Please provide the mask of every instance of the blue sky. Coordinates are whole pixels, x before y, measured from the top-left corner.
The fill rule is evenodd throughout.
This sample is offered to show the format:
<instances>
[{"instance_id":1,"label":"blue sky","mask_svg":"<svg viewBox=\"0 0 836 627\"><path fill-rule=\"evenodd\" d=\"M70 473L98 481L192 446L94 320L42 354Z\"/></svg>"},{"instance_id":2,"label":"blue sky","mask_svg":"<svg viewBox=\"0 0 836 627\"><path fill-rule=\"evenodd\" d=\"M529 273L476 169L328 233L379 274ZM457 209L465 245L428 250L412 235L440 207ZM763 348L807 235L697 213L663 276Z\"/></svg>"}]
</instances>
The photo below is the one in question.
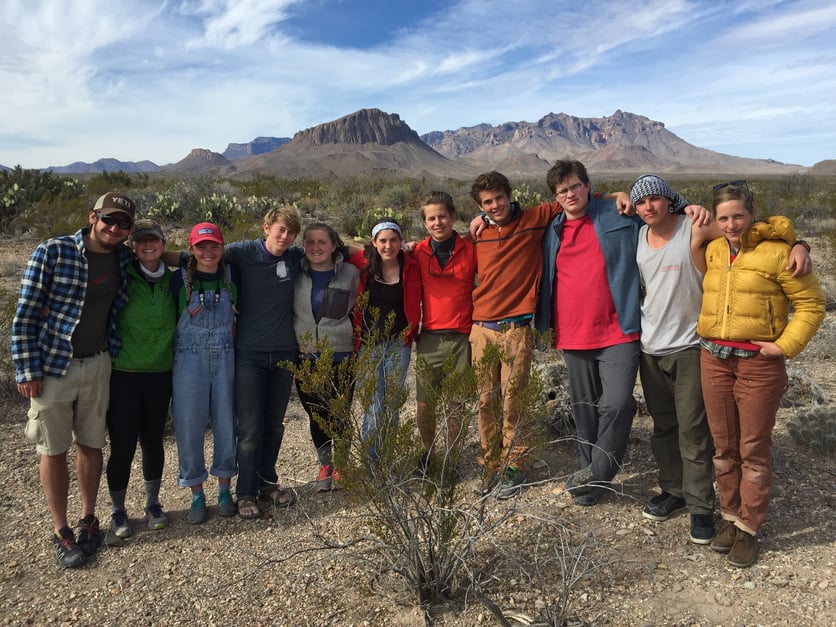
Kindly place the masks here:
<instances>
[{"instance_id":1,"label":"blue sky","mask_svg":"<svg viewBox=\"0 0 836 627\"><path fill-rule=\"evenodd\" d=\"M229 142L247 142L258 136L292 137L295 132L370 107L397 114L419 134L488 122L535 121L553 111L584 117L610 116L617 108L658 120L690 144L730 154L807 165L836 156L836 6L831 0L784 1L648 0L640 1L482 0L165 0L0 0L0 165L34 168L111 157L125 161L150 160L161 165L181 160L193 147L222 152Z\"/></svg>"}]
</instances>

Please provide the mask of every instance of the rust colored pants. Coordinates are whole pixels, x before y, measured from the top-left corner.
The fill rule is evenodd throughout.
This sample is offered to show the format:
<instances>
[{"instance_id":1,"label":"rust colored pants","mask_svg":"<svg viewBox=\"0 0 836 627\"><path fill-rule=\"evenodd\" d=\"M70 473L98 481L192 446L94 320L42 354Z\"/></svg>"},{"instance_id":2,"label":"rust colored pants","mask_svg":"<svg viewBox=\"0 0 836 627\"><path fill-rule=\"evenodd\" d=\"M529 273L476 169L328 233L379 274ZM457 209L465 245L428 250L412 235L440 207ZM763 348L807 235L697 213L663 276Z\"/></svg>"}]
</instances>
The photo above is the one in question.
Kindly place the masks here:
<instances>
[{"instance_id":1,"label":"rust colored pants","mask_svg":"<svg viewBox=\"0 0 836 627\"><path fill-rule=\"evenodd\" d=\"M715 447L714 464L722 517L750 534L756 534L766 515L772 482L771 435L780 401L786 389L787 379L785 359L768 359L758 355L750 358L732 357L721 359L702 349L701 356L701 376L706 412Z\"/></svg>"}]
</instances>

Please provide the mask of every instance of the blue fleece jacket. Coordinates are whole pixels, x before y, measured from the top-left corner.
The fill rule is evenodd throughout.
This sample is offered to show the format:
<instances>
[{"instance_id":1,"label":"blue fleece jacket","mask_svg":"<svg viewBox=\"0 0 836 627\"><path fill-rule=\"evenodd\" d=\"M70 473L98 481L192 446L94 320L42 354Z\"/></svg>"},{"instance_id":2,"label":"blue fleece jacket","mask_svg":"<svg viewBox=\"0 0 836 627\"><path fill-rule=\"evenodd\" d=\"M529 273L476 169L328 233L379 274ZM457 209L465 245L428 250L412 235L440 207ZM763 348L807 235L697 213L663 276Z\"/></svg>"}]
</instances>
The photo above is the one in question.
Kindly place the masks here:
<instances>
[{"instance_id":1,"label":"blue fleece jacket","mask_svg":"<svg viewBox=\"0 0 836 627\"><path fill-rule=\"evenodd\" d=\"M604 257L608 283L621 329L626 334L640 332L640 301L641 297L640 276L636 260L638 235L642 222L637 216L627 217L617 212L614 200L596 199L590 195L587 213L593 223L598 242ZM542 241L544 268L535 319L535 326L540 331L545 331L552 327L553 315L552 306L556 267L556 255L560 245L561 236L566 217L562 211L549 223ZM582 299L582 293L574 296Z\"/></svg>"}]
</instances>

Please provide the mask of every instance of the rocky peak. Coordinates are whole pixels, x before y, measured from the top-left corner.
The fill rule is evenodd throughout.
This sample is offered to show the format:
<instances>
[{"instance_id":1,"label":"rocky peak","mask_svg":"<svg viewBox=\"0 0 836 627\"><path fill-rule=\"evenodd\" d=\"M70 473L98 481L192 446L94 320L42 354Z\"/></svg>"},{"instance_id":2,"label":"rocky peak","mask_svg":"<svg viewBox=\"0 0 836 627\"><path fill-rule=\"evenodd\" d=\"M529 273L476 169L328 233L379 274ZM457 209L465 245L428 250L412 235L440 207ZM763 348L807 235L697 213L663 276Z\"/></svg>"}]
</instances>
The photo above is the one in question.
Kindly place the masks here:
<instances>
[{"instance_id":1,"label":"rocky peak","mask_svg":"<svg viewBox=\"0 0 836 627\"><path fill-rule=\"evenodd\" d=\"M219 156L218 153L212 152L211 150L199 148L193 148L190 152L187 158L193 161L213 161Z\"/></svg>"},{"instance_id":2,"label":"rocky peak","mask_svg":"<svg viewBox=\"0 0 836 627\"><path fill-rule=\"evenodd\" d=\"M397 114L388 114L377 109L362 109L337 120L319 125L299 132L294 136L293 143L317 146L337 143L354 144L365 144L372 143L384 145L392 145L398 142L423 143L417 133L401 120Z\"/></svg>"}]
</instances>

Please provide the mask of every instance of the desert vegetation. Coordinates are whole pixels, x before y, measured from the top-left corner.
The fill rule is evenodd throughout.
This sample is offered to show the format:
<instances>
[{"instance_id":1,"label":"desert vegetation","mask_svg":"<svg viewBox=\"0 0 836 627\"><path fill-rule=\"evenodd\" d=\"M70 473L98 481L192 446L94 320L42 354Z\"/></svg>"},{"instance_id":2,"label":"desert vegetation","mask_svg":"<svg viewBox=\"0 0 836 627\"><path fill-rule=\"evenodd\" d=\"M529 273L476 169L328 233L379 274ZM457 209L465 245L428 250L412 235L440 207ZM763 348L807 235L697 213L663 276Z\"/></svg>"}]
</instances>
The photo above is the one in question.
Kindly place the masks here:
<instances>
[{"instance_id":1,"label":"desert vegetation","mask_svg":"<svg viewBox=\"0 0 836 627\"><path fill-rule=\"evenodd\" d=\"M569 520L555 503L553 459L544 454L542 486L520 499L501 502L471 489L478 481L473 444L440 457L421 482L412 475L421 451L411 420L405 419L389 433L377 466L369 466L367 445L355 437L371 391L361 374L371 367L359 360L348 375L357 380L356 402L337 406L354 428L337 446L338 465L345 470L345 505L326 517L300 503L292 528L256 555L254 570L292 573L307 586L336 564L355 589L369 590L397 605L417 608L420 621L462 624L445 617L444 610L479 606L499 623L524 622L547 625L581 624L593 620L581 608L590 599L579 592L583 581L612 575L618 549L598 520L581 524ZM453 195L463 223L477 211L469 195L470 181L415 179L360 178L320 181L257 176L247 182L211 176L174 178L109 172L82 179L17 168L0 174L0 237L26 240L32 249L37 239L73 232L82 224L97 195L116 188L136 199L141 216L155 217L173 237L172 245L183 245L182 235L196 221L211 220L222 226L228 241L259 236L263 212L277 204L292 204L302 213L303 221L326 220L347 236L366 240L368 225L381 215L398 216L409 240L425 236L416 211L421 199L430 189L445 189ZM795 219L800 236L815 237L830 259L836 246L836 177L801 176L749 178L761 214L783 214ZM545 424L540 447L573 452L571 416L558 354L540 349L526 397L528 413ZM805 395L791 411L786 428L791 440L824 466L834 453L834 406L820 388L812 400ZM13 281L0 292L0 397L20 415L23 411L14 391L8 333L16 299ZM445 413L455 407L466 425L474 418L475 406L458 400L477 397L472 371L450 378L430 399L440 425L446 424ZM712 185L725 178L685 177L667 179L693 203L708 204ZM177 621L185 616L204 622L269 620L270 614L208 615L197 606L192 614L147 616L149 622ZM333 613L304 616L296 624L340 624L344 616L371 616L342 599ZM515 199L526 207L550 198L544 180L516 181ZM820 344L810 346L809 353L832 369L834 327L831 319ZM312 389L329 384L324 369L309 366L297 373ZM601 191L629 190L633 178L603 177L592 182ZM834 306L833 261L820 269L830 311ZM235 586L248 578L237 566L211 581ZM0 274L17 282L25 257L5 261ZM172 564L183 562L162 553L171 587L180 585ZM407 412L407 393L388 398L389 407ZM312 591L313 605L326 603L329 594ZM40 617L36 622L57 622L58 614ZM468 481L459 481L461 468L466 468ZM289 584L287 592L299 594L300 588ZM815 387L806 374L800 382ZM279 614L278 623L291 623Z\"/></svg>"}]
</instances>

